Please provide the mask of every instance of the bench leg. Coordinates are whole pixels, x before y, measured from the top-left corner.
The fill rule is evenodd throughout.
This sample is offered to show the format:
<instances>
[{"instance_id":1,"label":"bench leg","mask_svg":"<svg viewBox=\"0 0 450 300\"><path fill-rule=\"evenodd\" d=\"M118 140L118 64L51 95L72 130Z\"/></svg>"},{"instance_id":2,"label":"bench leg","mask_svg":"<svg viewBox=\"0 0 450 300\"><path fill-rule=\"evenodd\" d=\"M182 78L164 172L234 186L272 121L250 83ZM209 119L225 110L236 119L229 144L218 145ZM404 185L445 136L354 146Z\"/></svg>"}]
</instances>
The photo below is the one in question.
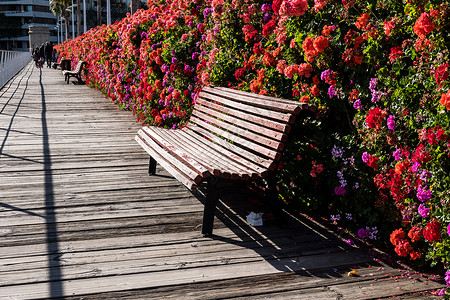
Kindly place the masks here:
<instances>
[{"instance_id":1,"label":"bench leg","mask_svg":"<svg viewBox=\"0 0 450 300\"><path fill-rule=\"evenodd\" d=\"M156 171L156 160L152 157L150 156L149 164L149 168L148 173L150 175L155 175Z\"/></svg>"},{"instance_id":2,"label":"bench leg","mask_svg":"<svg viewBox=\"0 0 450 300\"><path fill-rule=\"evenodd\" d=\"M276 187L277 183L276 173L275 172L271 172L266 180L267 180L268 188L266 192L266 200L273 214L274 220L277 223L281 224L283 221L283 211L281 205L281 204L278 200L278 192Z\"/></svg>"},{"instance_id":3,"label":"bench leg","mask_svg":"<svg viewBox=\"0 0 450 300\"><path fill-rule=\"evenodd\" d=\"M203 221L202 232L203 236L208 237L212 236L214 217L215 208L218 200L218 195L216 186L218 179L214 176L208 177L207 189L207 193L206 197L204 210Z\"/></svg>"}]
</instances>

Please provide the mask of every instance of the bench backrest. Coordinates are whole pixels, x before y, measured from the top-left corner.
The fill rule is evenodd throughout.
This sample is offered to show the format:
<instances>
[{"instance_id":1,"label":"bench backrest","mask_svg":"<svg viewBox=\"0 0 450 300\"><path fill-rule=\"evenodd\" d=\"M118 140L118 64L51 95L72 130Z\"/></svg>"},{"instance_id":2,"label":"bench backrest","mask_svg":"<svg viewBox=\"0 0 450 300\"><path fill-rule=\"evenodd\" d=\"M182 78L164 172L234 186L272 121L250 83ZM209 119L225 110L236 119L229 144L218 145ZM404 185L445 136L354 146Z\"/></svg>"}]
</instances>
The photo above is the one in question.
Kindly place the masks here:
<instances>
[{"instance_id":1,"label":"bench backrest","mask_svg":"<svg viewBox=\"0 0 450 300\"><path fill-rule=\"evenodd\" d=\"M272 97L219 87L204 87L198 96L188 127L197 133L212 141L225 146L234 153L270 170L274 170L278 164L289 133L296 116L303 110L315 111L315 107L308 104Z\"/></svg>"},{"instance_id":2,"label":"bench backrest","mask_svg":"<svg viewBox=\"0 0 450 300\"><path fill-rule=\"evenodd\" d=\"M76 66L76 67L73 72L78 73L79 73L82 66L85 62L83 61L78 61L77 65Z\"/></svg>"}]
</instances>

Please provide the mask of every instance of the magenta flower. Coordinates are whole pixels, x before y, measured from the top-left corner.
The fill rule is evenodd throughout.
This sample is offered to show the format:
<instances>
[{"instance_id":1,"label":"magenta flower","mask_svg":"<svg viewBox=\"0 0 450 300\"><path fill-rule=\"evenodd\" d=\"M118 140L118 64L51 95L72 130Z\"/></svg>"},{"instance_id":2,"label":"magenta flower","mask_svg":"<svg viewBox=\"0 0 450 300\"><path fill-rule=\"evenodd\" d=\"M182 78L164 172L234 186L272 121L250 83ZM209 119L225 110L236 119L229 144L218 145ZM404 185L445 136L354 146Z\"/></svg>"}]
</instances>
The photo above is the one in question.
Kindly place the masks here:
<instances>
[{"instance_id":1,"label":"magenta flower","mask_svg":"<svg viewBox=\"0 0 450 300\"><path fill-rule=\"evenodd\" d=\"M430 199L431 199L432 195L432 191L428 189L428 186L419 186L417 193L417 197L420 201L424 202Z\"/></svg>"},{"instance_id":2,"label":"magenta flower","mask_svg":"<svg viewBox=\"0 0 450 300\"><path fill-rule=\"evenodd\" d=\"M397 129L396 128L395 119L394 121L395 117L396 116L390 115L387 120L387 123L388 129L393 130Z\"/></svg>"},{"instance_id":3,"label":"magenta flower","mask_svg":"<svg viewBox=\"0 0 450 300\"><path fill-rule=\"evenodd\" d=\"M430 208L427 208L425 205L421 204L420 204L418 208L418 212L423 218L427 218L429 215Z\"/></svg>"}]
</instances>

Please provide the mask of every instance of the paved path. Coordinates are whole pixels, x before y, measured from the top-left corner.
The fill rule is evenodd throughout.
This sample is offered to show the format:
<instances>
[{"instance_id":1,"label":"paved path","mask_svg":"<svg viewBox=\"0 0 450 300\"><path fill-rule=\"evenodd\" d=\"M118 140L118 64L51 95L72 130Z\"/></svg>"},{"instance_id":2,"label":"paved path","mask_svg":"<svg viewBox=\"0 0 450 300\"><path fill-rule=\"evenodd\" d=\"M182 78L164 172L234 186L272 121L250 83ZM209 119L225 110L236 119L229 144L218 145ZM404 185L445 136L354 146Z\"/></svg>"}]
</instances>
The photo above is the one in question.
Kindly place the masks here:
<instances>
[{"instance_id":1,"label":"paved path","mask_svg":"<svg viewBox=\"0 0 450 300\"><path fill-rule=\"evenodd\" d=\"M263 227L254 228L247 225L243 218L251 211L260 209L245 201L225 200L220 203L214 238L203 238L200 233L203 207L201 194L194 196L158 166L158 176L147 177L148 156L133 139L139 127L129 112L120 111L98 91L75 83L66 84L59 70L39 69L30 64L0 91L0 299L68 298L79 299L157 299L167 297L179 299L217 299L221 298L264 299L365 299L402 295L439 288L443 286L409 271L390 267L345 244L324 228L306 218L293 218L289 228L283 229L266 222ZM407 299L430 298L416 294L403 297ZM356 270L356 276L347 276L350 270Z\"/></svg>"}]
</instances>

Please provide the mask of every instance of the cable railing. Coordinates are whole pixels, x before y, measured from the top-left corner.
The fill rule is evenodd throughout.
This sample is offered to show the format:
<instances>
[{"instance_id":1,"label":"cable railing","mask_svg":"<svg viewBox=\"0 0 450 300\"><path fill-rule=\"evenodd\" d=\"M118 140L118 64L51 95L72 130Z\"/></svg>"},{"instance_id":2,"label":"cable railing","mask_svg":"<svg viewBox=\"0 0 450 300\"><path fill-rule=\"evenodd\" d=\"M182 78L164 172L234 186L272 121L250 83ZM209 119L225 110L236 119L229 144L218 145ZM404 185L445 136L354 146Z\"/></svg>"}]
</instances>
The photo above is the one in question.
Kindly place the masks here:
<instances>
[{"instance_id":1,"label":"cable railing","mask_svg":"<svg viewBox=\"0 0 450 300\"><path fill-rule=\"evenodd\" d=\"M0 89L14 76L31 60L31 54L28 52L10 51L0 50Z\"/></svg>"}]
</instances>

